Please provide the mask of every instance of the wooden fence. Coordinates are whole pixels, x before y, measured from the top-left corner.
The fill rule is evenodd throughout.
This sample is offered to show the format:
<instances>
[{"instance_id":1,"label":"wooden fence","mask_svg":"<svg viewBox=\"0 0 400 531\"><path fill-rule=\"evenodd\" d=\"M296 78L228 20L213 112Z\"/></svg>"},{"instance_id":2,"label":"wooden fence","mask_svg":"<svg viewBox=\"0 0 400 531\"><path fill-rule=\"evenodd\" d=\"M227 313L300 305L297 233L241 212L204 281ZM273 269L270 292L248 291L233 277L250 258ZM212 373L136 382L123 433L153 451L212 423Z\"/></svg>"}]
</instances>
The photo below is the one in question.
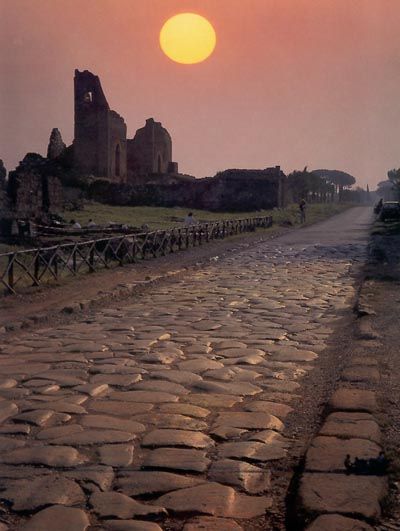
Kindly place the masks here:
<instances>
[{"instance_id":1,"label":"wooden fence","mask_svg":"<svg viewBox=\"0 0 400 531\"><path fill-rule=\"evenodd\" d=\"M146 259L153 258L196 246L217 239L221 239L244 232L253 231L257 228L266 228L272 225L272 217L258 217L238 220L232 220L202 224L181 228L176 228L86 241L0 254L0 282L4 292L15 294L20 289L60 280L65 277L86 273L91 273L103 268L110 268L116 265L122 266Z\"/></svg>"}]
</instances>

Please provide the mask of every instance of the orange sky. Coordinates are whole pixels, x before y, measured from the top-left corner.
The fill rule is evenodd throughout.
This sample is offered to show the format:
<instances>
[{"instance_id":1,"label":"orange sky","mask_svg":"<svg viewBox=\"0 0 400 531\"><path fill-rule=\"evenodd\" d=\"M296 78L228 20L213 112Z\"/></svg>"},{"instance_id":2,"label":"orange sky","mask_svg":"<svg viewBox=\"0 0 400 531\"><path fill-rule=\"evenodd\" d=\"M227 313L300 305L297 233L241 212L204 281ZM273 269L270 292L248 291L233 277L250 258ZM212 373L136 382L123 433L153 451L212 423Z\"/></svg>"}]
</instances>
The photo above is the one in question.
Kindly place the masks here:
<instances>
[{"instance_id":1,"label":"orange sky","mask_svg":"<svg viewBox=\"0 0 400 531\"><path fill-rule=\"evenodd\" d=\"M152 116L168 128L173 138L174 160L179 161L181 171L202 177L230 167L260 168L280 164L285 172L305 167L341 169L352 173L360 184L373 186L385 177L387 170L400 165L400 0L0 0L0 156L11 170L28 150L45 154L51 129L58 126L66 143L73 141L73 69L88 69L100 76L105 93L112 108L124 116L130 137ZM158 42L159 29L168 17L181 11L193 11L207 17L216 29L218 41L214 55L203 64L187 66L173 63L162 54Z\"/></svg>"}]
</instances>

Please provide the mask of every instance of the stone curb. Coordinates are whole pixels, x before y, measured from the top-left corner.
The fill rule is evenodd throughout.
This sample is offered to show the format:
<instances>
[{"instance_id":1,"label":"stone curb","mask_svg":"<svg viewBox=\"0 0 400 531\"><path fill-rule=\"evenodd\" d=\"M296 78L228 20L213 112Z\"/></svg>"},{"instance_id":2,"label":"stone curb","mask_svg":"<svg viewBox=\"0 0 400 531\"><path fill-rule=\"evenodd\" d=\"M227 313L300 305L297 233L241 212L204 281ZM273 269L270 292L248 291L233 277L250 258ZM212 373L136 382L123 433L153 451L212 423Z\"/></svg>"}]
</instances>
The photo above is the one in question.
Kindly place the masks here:
<instances>
[{"instance_id":1,"label":"stone curb","mask_svg":"<svg viewBox=\"0 0 400 531\"><path fill-rule=\"evenodd\" d=\"M354 356L343 370L338 388L328 401L326 408L326 416L318 434L312 439L305 457L305 463L297 494L296 507L299 522L309 531L332 531L338 529L345 531L371 531L374 523L378 522L381 516L381 507L388 493L388 476L377 475L371 471L365 475L350 473L346 470L344 462L347 455L351 455L351 460L376 458L381 450L381 430L376 416L379 410L375 392L361 387L365 384L377 384L380 379L380 374L372 354L368 353L367 357ZM355 340L362 346L375 344L379 336L373 328L372 321L373 311L369 306L361 284L354 309L357 316L355 324Z\"/></svg>"}]
</instances>

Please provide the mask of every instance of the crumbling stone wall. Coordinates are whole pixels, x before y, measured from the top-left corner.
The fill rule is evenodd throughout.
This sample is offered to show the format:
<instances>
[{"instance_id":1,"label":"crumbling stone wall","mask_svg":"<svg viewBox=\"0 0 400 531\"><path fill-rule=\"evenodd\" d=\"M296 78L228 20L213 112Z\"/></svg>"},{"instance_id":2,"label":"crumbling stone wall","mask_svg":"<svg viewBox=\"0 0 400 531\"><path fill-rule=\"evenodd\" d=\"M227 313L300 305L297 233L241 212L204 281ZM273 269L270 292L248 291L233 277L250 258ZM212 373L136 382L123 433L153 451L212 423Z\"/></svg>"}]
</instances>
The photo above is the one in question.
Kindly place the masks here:
<instances>
[{"instance_id":1,"label":"crumbling stone wall","mask_svg":"<svg viewBox=\"0 0 400 531\"><path fill-rule=\"evenodd\" d=\"M126 126L122 117L110 108L103 92L99 78L87 70L80 72L76 69L74 82L75 92L75 130L73 147L74 153L74 167L85 175L108 178L117 182L125 182L127 175L127 157Z\"/></svg>"},{"instance_id":2,"label":"crumbling stone wall","mask_svg":"<svg viewBox=\"0 0 400 531\"><path fill-rule=\"evenodd\" d=\"M136 176L159 174L178 173L178 164L172 161L172 140L170 135L160 122L155 122L153 118L146 120L145 126L137 130L134 139L128 141L128 174L129 180L133 185L136 181Z\"/></svg>"},{"instance_id":3,"label":"crumbling stone wall","mask_svg":"<svg viewBox=\"0 0 400 531\"><path fill-rule=\"evenodd\" d=\"M15 171L10 172L7 187L8 196L13 217L45 220L49 214L62 211L63 207L63 191L61 182L58 178L48 173L48 169L46 165L46 159L36 154L28 154L19 165Z\"/></svg>"}]
</instances>

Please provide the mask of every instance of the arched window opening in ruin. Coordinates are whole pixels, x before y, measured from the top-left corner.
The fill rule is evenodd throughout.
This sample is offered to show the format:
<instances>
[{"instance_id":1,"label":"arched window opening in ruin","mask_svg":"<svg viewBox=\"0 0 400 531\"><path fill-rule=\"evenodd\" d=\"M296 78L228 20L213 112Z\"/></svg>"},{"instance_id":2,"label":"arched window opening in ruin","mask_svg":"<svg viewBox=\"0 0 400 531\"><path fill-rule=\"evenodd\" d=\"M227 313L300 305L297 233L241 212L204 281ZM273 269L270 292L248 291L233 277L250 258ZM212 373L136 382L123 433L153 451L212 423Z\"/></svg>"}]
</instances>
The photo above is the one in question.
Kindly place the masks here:
<instances>
[{"instance_id":1,"label":"arched window opening in ruin","mask_svg":"<svg viewBox=\"0 0 400 531\"><path fill-rule=\"evenodd\" d=\"M161 174L162 172L162 158L160 154L158 156L158 173Z\"/></svg>"},{"instance_id":2,"label":"arched window opening in ruin","mask_svg":"<svg viewBox=\"0 0 400 531\"><path fill-rule=\"evenodd\" d=\"M93 101L93 93L90 91L89 91L84 94L84 101L87 103L92 103Z\"/></svg>"},{"instance_id":3,"label":"arched window opening in ruin","mask_svg":"<svg viewBox=\"0 0 400 531\"><path fill-rule=\"evenodd\" d=\"M120 175L120 146L121 145L117 144L115 152L115 174L118 178Z\"/></svg>"}]
</instances>

